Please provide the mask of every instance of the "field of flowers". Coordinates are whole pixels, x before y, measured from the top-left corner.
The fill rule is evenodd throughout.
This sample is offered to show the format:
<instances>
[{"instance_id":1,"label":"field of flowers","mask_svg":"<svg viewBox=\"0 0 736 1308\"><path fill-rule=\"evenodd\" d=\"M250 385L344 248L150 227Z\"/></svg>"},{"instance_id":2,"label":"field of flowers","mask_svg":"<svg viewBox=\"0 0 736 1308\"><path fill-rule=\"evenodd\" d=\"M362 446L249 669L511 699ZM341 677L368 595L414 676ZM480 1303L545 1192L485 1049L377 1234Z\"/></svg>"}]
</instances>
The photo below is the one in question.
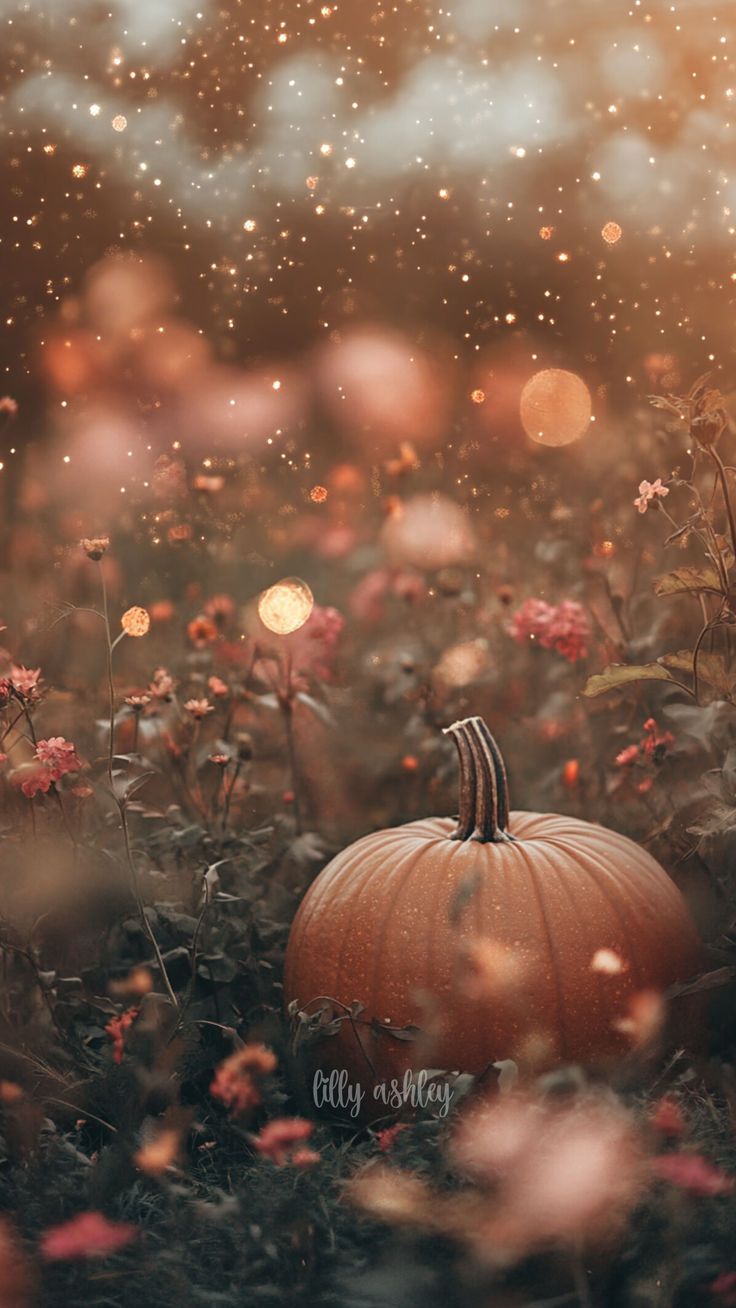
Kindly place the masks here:
<instances>
[{"instance_id":1,"label":"field of flowers","mask_svg":"<svg viewBox=\"0 0 736 1308\"><path fill-rule=\"evenodd\" d=\"M735 437L728 401L706 377L684 392L598 419L617 436L550 451L523 438L497 445L492 471L472 434L473 404L454 418L469 435L432 454L407 429L425 420L410 398L395 450L367 458L315 436L315 461L204 459L164 451L128 508L106 501L100 472L96 503L43 492L36 452L17 470L5 524L0 681L0 1116L0 1302L5 1307L281 1303L368 1305L723 1305L736 1303L733 1012L736 936L736 669L733 665ZM310 1015L283 1003L283 960L291 921L306 890L331 856L365 832L457 809L453 749L441 728L468 715L482 715L502 742L517 807L572 815L628 834L654 854L683 890L706 944L701 972L664 992L637 991L619 1021L626 1049L605 1072L492 1060L481 1079L435 1068L453 1087L453 1111L391 1109L366 1126L338 1108L317 1110L305 1069L341 1014L328 1002ZM473 986L493 990L498 971L482 951L471 960ZM590 964L604 976L626 969L626 959L602 949ZM24 414L8 396L2 403L6 422L22 430Z\"/></svg>"}]
</instances>

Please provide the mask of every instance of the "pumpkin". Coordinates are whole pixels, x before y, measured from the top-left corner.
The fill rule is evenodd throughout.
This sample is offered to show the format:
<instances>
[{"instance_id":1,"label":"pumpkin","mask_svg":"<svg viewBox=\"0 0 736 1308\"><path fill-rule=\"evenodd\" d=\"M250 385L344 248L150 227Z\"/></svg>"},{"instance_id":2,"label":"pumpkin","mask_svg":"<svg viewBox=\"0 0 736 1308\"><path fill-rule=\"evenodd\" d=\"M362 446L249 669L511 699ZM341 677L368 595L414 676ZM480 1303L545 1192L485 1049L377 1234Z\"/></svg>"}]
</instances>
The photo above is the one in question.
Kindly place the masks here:
<instances>
[{"instance_id":1,"label":"pumpkin","mask_svg":"<svg viewBox=\"0 0 736 1308\"><path fill-rule=\"evenodd\" d=\"M623 835L571 816L509 811L507 777L501 753L484 722L476 716L446 728L458 749L460 768L459 819L429 818L364 836L336 856L318 876L303 899L292 926L285 964L285 1000L291 1011L310 1015L326 1036L313 1046L319 1063L363 1087L369 1107L377 1084L423 1067L481 1074L494 1062L508 1058L537 1068L570 1061L592 1066L631 1049L626 1019L633 996L660 992L699 969L700 941L678 888L652 856ZM378 1097L372 1115L387 1111Z\"/></svg>"}]
</instances>

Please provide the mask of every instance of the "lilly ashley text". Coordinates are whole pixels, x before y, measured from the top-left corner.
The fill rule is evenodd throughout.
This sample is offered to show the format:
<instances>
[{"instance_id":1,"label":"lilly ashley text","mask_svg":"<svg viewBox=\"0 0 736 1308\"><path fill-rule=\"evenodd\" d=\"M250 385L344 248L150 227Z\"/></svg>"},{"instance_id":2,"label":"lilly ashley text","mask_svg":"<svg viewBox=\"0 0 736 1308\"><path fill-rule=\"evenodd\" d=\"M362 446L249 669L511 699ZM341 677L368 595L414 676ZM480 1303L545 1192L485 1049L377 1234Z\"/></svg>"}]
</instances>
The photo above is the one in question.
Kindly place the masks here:
<instances>
[{"instance_id":1,"label":"lilly ashley text","mask_svg":"<svg viewBox=\"0 0 736 1308\"><path fill-rule=\"evenodd\" d=\"M431 1104L437 1107L438 1116L447 1117L453 1093L453 1087L446 1081L431 1079L427 1071L423 1070L416 1074L408 1070L401 1079L396 1078L380 1082L373 1088L372 1095L376 1102L382 1104L388 1109L399 1109L406 1105L416 1108L424 1108ZM367 1092L357 1083L351 1082L347 1070L335 1069L328 1073L316 1070L313 1081L313 1100L317 1108L327 1107L348 1111L351 1117L358 1118Z\"/></svg>"}]
</instances>

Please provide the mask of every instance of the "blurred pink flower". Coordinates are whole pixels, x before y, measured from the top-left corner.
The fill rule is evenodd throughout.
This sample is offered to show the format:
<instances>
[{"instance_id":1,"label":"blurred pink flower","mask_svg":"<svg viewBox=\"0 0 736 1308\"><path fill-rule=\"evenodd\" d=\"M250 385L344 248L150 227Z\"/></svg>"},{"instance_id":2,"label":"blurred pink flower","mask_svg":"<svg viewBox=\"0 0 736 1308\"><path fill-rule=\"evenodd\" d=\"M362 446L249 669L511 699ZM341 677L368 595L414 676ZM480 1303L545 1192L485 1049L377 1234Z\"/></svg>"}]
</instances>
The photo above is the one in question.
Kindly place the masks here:
<instances>
[{"instance_id":1,"label":"blurred pink flower","mask_svg":"<svg viewBox=\"0 0 736 1308\"><path fill-rule=\"evenodd\" d=\"M643 725L643 735L638 745L633 744L626 747L615 757L615 764L620 767L629 767L639 759L648 760L657 764L662 763L667 752L675 743L675 736L669 731L660 731L654 718L648 718Z\"/></svg>"},{"instance_id":2,"label":"blurred pink flower","mask_svg":"<svg viewBox=\"0 0 736 1308\"><path fill-rule=\"evenodd\" d=\"M535 642L543 648L556 651L571 663L587 656L587 643L591 634L590 624L584 608L577 601L566 600L554 606L539 598L529 597L512 616L508 628L509 634L520 643Z\"/></svg>"},{"instance_id":3,"label":"blurred pink flower","mask_svg":"<svg viewBox=\"0 0 736 1308\"><path fill-rule=\"evenodd\" d=\"M125 1049L125 1035L141 1011L138 1006L133 1006L122 1013L113 1017L105 1026L105 1031L113 1044L113 1059L116 1064L122 1063Z\"/></svg>"},{"instance_id":4,"label":"blurred pink flower","mask_svg":"<svg viewBox=\"0 0 736 1308\"><path fill-rule=\"evenodd\" d=\"M351 614L361 622L378 623L383 616L385 607L384 602L391 578L391 571L385 567L369 571L364 575L351 592L348 602Z\"/></svg>"},{"instance_id":5,"label":"blurred pink flower","mask_svg":"<svg viewBox=\"0 0 736 1308\"><path fill-rule=\"evenodd\" d=\"M272 1051L262 1044L253 1043L245 1045L220 1063L216 1069L210 1088L210 1094L229 1109L233 1116L248 1112L262 1103L260 1079L273 1073L277 1066L277 1060Z\"/></svg>"},{"instance_id":6,"label":"blurred pink flower","mask_svg":"<svg viewBox=\"0 0 736 1308\"><path fill-rule=\"evenodd\" d=\"M713 1165L699 1153L672 1153L656 1158L653 1162L653 1170L658 1177L668 1181L692 1194L700 1196L711 1196L729 1193L734 1189L734 1179Z\"/></svg>"},{"instance_id":7,"label":"blurred pink flower","mask_svg":"<svg viewBox=\"0 0 736 1308\"><path fill-rule=\"evenodd\" d=\"M73 743L66 741L62 736L38 741L34 756L29 764L22 765L16 770L13 779L26 797L33 798L39 793L47 793L53 784L60 780L66 773L79 771L82 765Z\"/></svg>"},{"instance_id":8,"label":"blurred pink flower","mask_svg":"<svg viewBox=\"0 0 736 1308\"><path fill-rule=\"evenodd\" d=\"M339 640L345 621L343 615L335 608L315 605L309 618L299 630L288 637L292 666L295 672L313 676L323 681L330 681L334 674L334 664Z\"/></svg>"},{"instance_id":9,"label":"blurred pink flower","mask_svg":"<svg viewBox=\"0 0 736 1308\"><path fill-rule=\"evenodd\" d=\"M290 1161L293 1167L302 1168L312 1166L321 1161L321 1156L318 1151L308 1148L303 1147L296 1150L292 1153Z\"/></svg>"},{"instance_id":10,"label":"blurred pink flower","mask_svg":"<svg viewBox=\"0 0 736 1308\"><path fill-rule=\"evenodd\" d=\"M550 620L540 642L544 648L554 649L570 662L575 662L587 656L587 642L590 638L591 632L589 620L583 607L575 601L564 600L554 609Z\"/></svg>"},{"instance_id":11,"label":"blurred pink flower","mask_svg":"<svg viewBox=\"0 0 736 1308\"><path fill-rule=\"evenodd\" d=\"M736 1305L736 1272L732 1271L722 1273L710 1284L709 1288L712 1295L720 1299L725 1308L734 1308Z\"/></svg>"},{"instance_id":12,"label":"blurred pink flower","mask_svg":"<svg viewBox=\"0 0 736 1308\"><path fill-rule=\"evenodd\" d=\"M100 1212L91 1211L83 1213L68 1221L44 1232L41 1238L41 1255L46 1260L52 1261L107 1256L128 1244L137 1236L138 1228L129 1223L112 1223Z\"/></svg>"},{"instance_id":13,"label":"blurred pink flower","mask_svg":"<svg viewBox=\"0 0 736 1308\"><path fill-rule=\"evenodd\" d=\"M552 616L553 607L543 600L533 597L529 597L512 616L508 628L509 633L520 643L525 643L531 640L539 641L544 634Z\"/></svg>"},{"instance_id":14,"label":"blurred pink flower","mask_svg":"<svg viewBox=\"0 0 736 1308\"><path fill-rule=\"evenodd\" d=\"M570 1244L607 1239L638 1200L644 1183L643 1145L633 1118L618 1104L602 1097L567 1103L508 1096L470 1111L461 1121L451 1146L457 1165L481 1186L491 1188L496 1200L477 1232L480 1251L485 1247L514 1256L527 1249L550 1244Z\"/></svg>"},{"instance_id":15,"label":"blurred pink flower","mask_svg":"<svg viewBox=\"0 0 736 1308\"><path fill-rule=\"evenodd\" d=\"M149 688L151 695L158 699L169 700L172 696L175 689L175 683L174 679L165 668L159 667L154 670L153 677Z\"/></svg>"},{"instance_id":16,"label":"blurred pink flower","mask_svg":"<svg viewBox=\"0 0 736 1308\"><path fill-rule=\"evenodd\" d=\"M389 1152L392 1148L399 1134L403 1131L409 1128L409 1123L398 1122L391 1126L378 1131L376 1137L378 1147L381 1152Z\"/></svg>"},{"instance_id":17,"label":"blurred pink flower","mask_svg":"<svg viewBox=\"0 0 736 1308\"><path fill-rule=\"evenodd\" d=\"M290 1161L294 1162L298 1154L304 1153L302 1149L294 1153L294 1146L300 1144L310 1136L314 1128L313 1123L301 1118L277 1118L267 1123L257 1136L252 1137L253 1147L260 1153L269 1158L279 1167Z\"/></svg>"},{"instance_id":18,"label":"blurred pink flower","mask_svg":"<svg viewBox=\"0 0 736 1308\"><path fill-rule=\"evenodd\" d=\"M18 404L16 400L7 395L0 398L0 413L6 413L10 416L15 416L18 411Z\"/></svg>"},{"instance_id":19,"label":"blurred pink flower","mask_svg":"<svg viewBox=\"0 0 736 1308\"><path fill-rule=\"evenodd\" d=\"M643 479L639 486L639 495L633 502L638 509L639 513L645 513L650 503L658 498L662 498L668 495L669 491L667 487L663 486L661 478L657 478L653 484Z\"/></svg>"},{"instance_id":20,"label":"blurred pink flower","mask_svg":"<svg viewBox=\"0 0 736 1308\"><path fill-rule=\"evenodd\" d=\"M648 718L643 725L645 735L640 744L640 749L646 757L659 761L664 753L674 744L675 737L670 731L661 732L653 718Z\"/></svg>"},{"instance_id":21,"label":"blurred pink flower","mask_svg":"<svg viewBox=\"0 0 736 1308\"><path fill-rule=\"evenodd\" d=\"M651 1118L651 1123L654 1129L663 1135L674 1139L683 1136L685 1129L685 1120L678 1102L670 1096L665 1095L655 1103Z\"/></svg>"},{"instance_id":22,"label":"blurred pink flower","mask_svg":"<svg viewBox=\"0 0 736 1308\"><path fill-rule=\"evenodd\" d=\"M202 720L206 716L214 711L214 706L210 704L208 700L204 698L198 699L192 698L185 702L184 707L196 721Z\"/></svg>"},{"instance_id":23,"label":"blurred pink flower","mask_svg":"<svg viewBox=\"0 0 736 1308\"><path fill-rule=\"evenodd\" d=\"M50 772L44 766L31 764L23 765L12 776L14 784L19 785L22 792L27 798L34 798L39 793L47 793L54 782Z\"/></svg>"}]
</instances>

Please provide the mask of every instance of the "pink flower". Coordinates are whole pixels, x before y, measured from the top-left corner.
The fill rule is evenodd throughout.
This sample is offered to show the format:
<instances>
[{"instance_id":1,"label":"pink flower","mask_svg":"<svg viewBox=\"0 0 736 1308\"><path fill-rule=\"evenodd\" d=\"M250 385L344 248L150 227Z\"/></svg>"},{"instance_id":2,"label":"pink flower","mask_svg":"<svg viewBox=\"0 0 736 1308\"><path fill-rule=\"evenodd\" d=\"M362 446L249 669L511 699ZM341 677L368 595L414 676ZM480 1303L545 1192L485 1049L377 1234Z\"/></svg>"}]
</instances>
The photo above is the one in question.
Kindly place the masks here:
<instances>
[{"instance_id":1,"label":"pink flower","mask_svg":"<svg viewBox=\"0 0 736 1308\"><path fill-rule=\"evenodd\" d=\"M703 1196L712 1196L730 1193L734 1187L734 1180L712 1164L700 1154L690 1153L675 1153L665 1155L655 1159L653 1163L655 1174L694 1195Z\"/></svg>"},{"instance_id":2,"label":"pink flower","mask_svg":"<svg viewBox=\"0 0 736 1308\"><path fill-rule=\"evenodd\" d=\"M736 1303L736 1272L731 1271L722 1273L709 1285L710 1293L720 1299L726 1308L733 1308Z\"/></svg>"},{"instance_id":3,"label":"pink flower","mask_svg":"<svg viewBox=\"0 0 736 1308\"><path fill-rule=\"evenodd\" d=\"M369 623L377 623L383 616L385 608L385 597L390 584L391 576L389 569L374 569L363 576L351 593L348 602L351 612L359 621Z\"/></svg>"},{"instance_id":4,"label":"pink flower","mask_svg":"<svg viewBox=\"0 0 736 1308\"><path fill-rule=\"evenodd\" d=\"M477 1234L482 1246L515 1254L549 1243L575 1244L583 1240L605 1239L621 1223L640 1195L644 1179L642 1140L631 1115L602 1097L562 1104L524 1096L504 1096L471 1109L461 1117L453 1137L452 1150L457 1166L489 1194L488 1217Z\"/></svg>"},{"instance_id":5,"label":"pink flower","mask_svg":"<svg viewBox=\"0 0 736 1308\"><path fill-rule=\"evenodd\" d=\"M32 700L37 697L39 690L40 668L33 670L21 666L13 665L9 675L9 680L16 693L26 699Z\"/></svg>"},{"instance_id":6,"label":"pink flower","mask_svg":"<svg viewBox=\"0 0 736 1308\"><path fill-rule=\"evenodd\" d=\"M170 700L175 690L175 683L174 679L165 668L160 667L154 670L152 681L149 687L150 695L162 700Z\"/></svg>"},{"instance_id":7,"label":"pink flower","mask_svg":"<svg viewBox=\"0 0 736 1308\"><path fill-rule=\"evenodd\" d=\"M660 761L665 752L674 744L674 735L670 732L660 732L654 719L650 718L642 725L645 734L640 745L640 749L646 757L656 761Z\"/></svg>"},{"instance_id":8,"label":"pink flower","mask_svg":"<svg viewBox=\"0 0 736 1308\"><path fill-rule=\"evenodd\" d=\"M409 1127L409 1123L397 1123L392 1126L385 1128L377 1132L377 1141L378 1147L381 1152L389 1152L392 1148L399 1133Z\"/></svg>"},{"instance_id":9,"label":"pink flower","mask_svg":"<svg viewBox=\"0 0 736 1308\"><path fill-rule=\"evenodd\" d=\"M587 643L591 634L590 624L584 608L577 601L566 600L555 606L535 597L529 597L512 616L508 629L510 635L521 644L532 641L549 650L554 650L571 662L575 662L587 655Z\"/></svg>"},{"instance_id":10,"label":"pink flower","mask_svg":"<svg viewBox=\"0 0 736 1308\"><path fill-rule=\"evenodd\" d=\"M203 698L199 699L193 698L185 702L184 707L197 722L201 720L210 713L214 711L214 706L210 704L208 700Z\"/></svg>"},{"instance_id":11,"label":"pink flower","mask_svg":"<svg viewBox=\"0 0 736 1308\"><path fill-rule=\"evenodd\" d=\"M667 487L663 486L661 478L657 478L653 484L643 479L639 486L639 497L633 501L634 505L638 508L639 513L645 513L650 503L658 498L662 498L668 495L669 491Z\"/></svg>"},{"instance_id":12,"label":"pink flower","mask_svg":"<svg viewBox=\"0 0 736 1308\"><path fill-rule=\"evenodd\" d=\"M125 1035L139 1014L141 1008L133 1006L121 1014L112 1018L105 1027L105 1031L111 1040L113 1047L113 1059L116 1064L122 1063L125 1049Z\"/></svg>"},{"instance_id":13,"label":"pink flower","mask_svg":"<svg viewBox=\"0 0 736 1308\"><path fill-rule=\"evenodd\" d=\"M518 643L526 643L530 641L540 641L548 626L554 610L551 605L538 598L529 597L512 616L508 628L509 633Z\"/></svg>"},{"instance_id":14,"label":"pink flower","mask_svg":"<svg viewBox=\"0 0 736 1308\"><path fill-rule=\"evenodd\" d=\"M210 1094L229 1109L232 1115L243 1114L260 1105L262 1100L259 1084L262 1078L273 1073L277 1065L276 1055L263 1044L246 1044L217 1066L210 1088Z\"/></svg>"},{"instance_id":15,"label":"pink flower","mask_svg":"<svg viewBox=\"0 0 736 1308\"><path fill-rule=\"evenodd\" d=\"M312 675L323 681L332 680L334 662L340 637L345 621L341 613L333 607L324 607L315 605L307 621L299 630L289 637L292 662L294 669L298 672Z\"/></svg>"},{"instance_id":16,"label":"pink flower","mask_svg":"<svg viewBox=\"0 0 736 1308\"><path fill-rule=\"evenodd\" d=\"M574 601L564 600L554 610L540 641L544 648L553 649L570 662L575 662L587 656L587 643L591 634L590 624L586 612L580 604Z\"/></svg>"},{"instance_id":17,"label":"pink flower","mask_svg":"<svg viewBox=\"0 0 736 1308\"><path fill-rule=\"evenodd\" d=\"M13 778L15 784L19 785L24 795L29 798L33 798L39 793L45 793L65 774L78 771L83 765L77 755L74 744L61 737L38 741L33 760L17 769Z\"/></svg>"},{"instance_id":18,"label":"pink flower","mask_svg":"<svg viewBox=\"0 0 736 1308\"><path fill-rule=\"evenodd\" d=\"M6 413L11 416L15 416L18 411L18 404L16 400L7 395L0 398L0 413Z\"/></svg>"},{"instance_id":19,"label":"pink flower","mask_svg":"<svg viewBox=\"0 0 736 1308\"><path fill-rule=\"evenodd\" d=\"M640 758L658 764L663 762L665 755L675 742L675 736L669 731L661 732L654 719L649 717L643 724L643 735L638 745L631 745L624 748L616 757L615 762L618 767L629 767ZM651 788L651 778L647 787Z\"/></svg>"},{"instance_id":20,"label":"pink flower","mask_svg":"<svg viewBox=\"0 0 736 1308\"><path fill-rule=\"evenodd\" d=\"M294 1146L306 1140L313 1132L313 1123L301 1118L278 1118L266 1124L258 1135L252 1138L253 1147L260 1153L269 1158L278 1166L283 1166L288 1162L290 1153L294 1162ZM304 1152L300 1149L297 1153Z\"/></svg>"},{"instance_id":21,"label":"pink flower","mask_svg":"<svg viewBox=\"0 0 736 1308\"><path fill-rule=\"evenodd\" d=\"M318 1151L308 1148L303 1147L296 1150L292 1153L290 1161L293 1167L302 1168L310 1167L321 1161L321 1156Z\"/></svg>"},{"instance_id":22,"label":"pink flower","mask_svg":"<svg viewBox=\"0 0 736 1308\"><path fill-rule=\"evenodd\" d=\"M32 799L39 793L47 793L53 783L53 778L49 770L43 766L31 763L18 769L13 776L14 783L20 786L22 793L28 798Z\"/></svg>"},{"instance_id":23,"label":"pink flower","mask_svg":"<svg viewBox=\"0 0 736 1308\"><path fill-rule=\"evenodd\" d=\"M66 1260L107 1256L128 1244L136 1237L138 1230L135 1226L127 1223L111 1223L101 1212L89 1211L46 1231L41 1238L41 1254L45 1260Z\"/></svg>"},{"instance_id":24,"label":"pink flower","mask_svg":"<svg viewBox=\"0 0 736 1308\"><path fill-rule=\"evenodd\" d=\"M651 1118L652 1127L663 1135L674 1139L683 1136L685 1129L685 1121L679 1105L676 1100L666 1095L659 1099L654 1108Z\"/></svg>"},{"instance_id":25,"label":"pink flower","mask_svg":"<svg viewBox=\"0 0 736 1308\"><path fill-rule=\"evenodd\" d=\"M56 737L38 741L36 751L36 759L51 771L53 781L59 780L61 776L69 772L78 772L82 765L77 755L74 744L61 737Z\"/></svg>"}]
</instances>

